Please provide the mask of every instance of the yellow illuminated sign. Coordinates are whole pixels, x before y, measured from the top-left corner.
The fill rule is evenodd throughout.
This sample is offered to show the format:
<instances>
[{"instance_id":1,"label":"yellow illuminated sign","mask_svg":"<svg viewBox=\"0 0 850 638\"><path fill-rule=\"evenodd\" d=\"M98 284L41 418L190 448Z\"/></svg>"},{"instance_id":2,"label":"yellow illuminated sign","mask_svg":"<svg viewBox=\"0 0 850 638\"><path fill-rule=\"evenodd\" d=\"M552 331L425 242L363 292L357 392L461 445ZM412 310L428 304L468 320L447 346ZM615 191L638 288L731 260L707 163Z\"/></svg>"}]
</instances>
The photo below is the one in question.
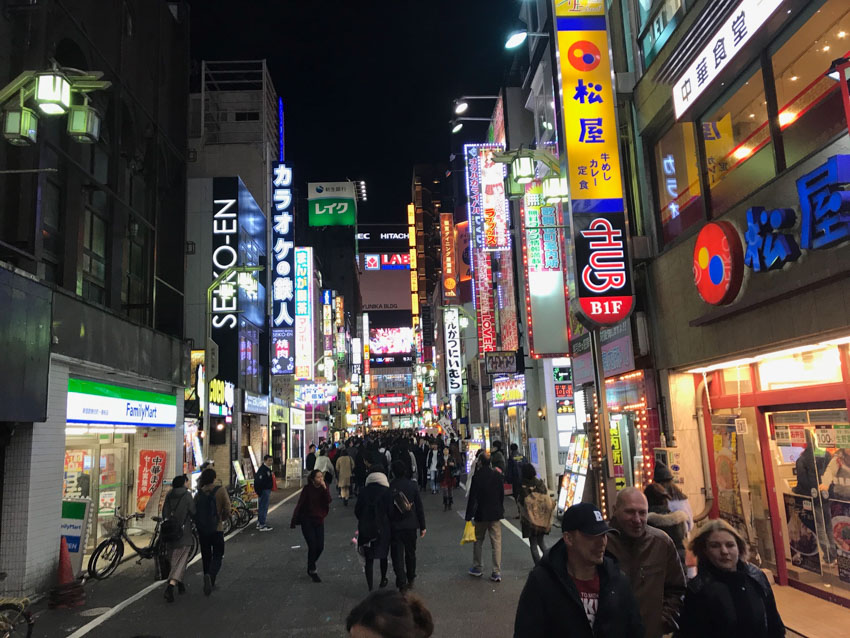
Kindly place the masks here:
<instances>
[{"instance_id":1,"label":"yellow illuminated sign","mask_svg":"<svg viewBox=\"0 0 850 638\"><path fill-rule=\"evenodd\" d=\"M604 15L604 0L556 0L556 16L560 17L579 16L587 16Z\"/></svg>"}]
</instances>

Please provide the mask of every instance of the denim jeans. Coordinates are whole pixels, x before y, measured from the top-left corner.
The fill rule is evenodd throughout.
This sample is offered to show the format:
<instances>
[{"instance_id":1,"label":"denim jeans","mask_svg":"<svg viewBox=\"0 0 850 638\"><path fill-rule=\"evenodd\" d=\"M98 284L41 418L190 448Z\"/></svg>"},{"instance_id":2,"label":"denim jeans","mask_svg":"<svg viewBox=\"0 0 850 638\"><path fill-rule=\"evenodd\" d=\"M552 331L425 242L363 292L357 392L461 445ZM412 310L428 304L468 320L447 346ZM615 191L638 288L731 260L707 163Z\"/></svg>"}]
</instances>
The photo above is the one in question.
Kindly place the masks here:
<instances>
[{"instance_id":1,"label":"denim jeans","mask_svg":"<svg viewBox=\"0 0 850 638\"><path fill-rule=\"evenodd\" d=\"M225 548L224 535L221 531L210 534L205 534L199 533L199 540L202 557L203 573L209 574L214 582L221 567Z\"/></svg>"},{"instance_id":2,"label":"denim jeans","mask_svg":"<svg viewBox=\"0 0 850 638\"><path fill-rule=\"evenodd\" d=\"M263 527L266 523L267 516L271 491L267 489L261 491L258 497L258 525Z\"/></svg>"}]
</instances>

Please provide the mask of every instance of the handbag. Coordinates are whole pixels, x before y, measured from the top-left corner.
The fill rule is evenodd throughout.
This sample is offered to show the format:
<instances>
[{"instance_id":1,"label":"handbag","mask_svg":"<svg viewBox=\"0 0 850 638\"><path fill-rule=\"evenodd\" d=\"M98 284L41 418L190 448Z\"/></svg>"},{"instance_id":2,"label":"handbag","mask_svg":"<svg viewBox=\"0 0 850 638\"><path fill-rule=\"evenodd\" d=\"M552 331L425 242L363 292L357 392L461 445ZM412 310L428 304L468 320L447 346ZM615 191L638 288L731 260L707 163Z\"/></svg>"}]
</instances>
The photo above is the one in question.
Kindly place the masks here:
<instances>
[{"instance_id":1,"label":"handbag","mask_svg":"<svg viewBox=\"0 0 850 638\"><path fill-rule=\"evenodd\" d=\"M554 501L549 495L537 492L533 492L525 497L522 508L524 516L532 527L537 531L548 533L552 525L552 514L554 510Z\"/></svg>"},{"instance_id":2,"label":"handbag","mask_svg":"<svg viewBox=\"0 0 850 638\"><path fill-rule=\"evenodd\" d=\"M474 543L476 540L475 529L474 525L472 521L467 521L465 525L462 537L460 543L462 545L469 543Z\"/></svg>"}]
</instances>

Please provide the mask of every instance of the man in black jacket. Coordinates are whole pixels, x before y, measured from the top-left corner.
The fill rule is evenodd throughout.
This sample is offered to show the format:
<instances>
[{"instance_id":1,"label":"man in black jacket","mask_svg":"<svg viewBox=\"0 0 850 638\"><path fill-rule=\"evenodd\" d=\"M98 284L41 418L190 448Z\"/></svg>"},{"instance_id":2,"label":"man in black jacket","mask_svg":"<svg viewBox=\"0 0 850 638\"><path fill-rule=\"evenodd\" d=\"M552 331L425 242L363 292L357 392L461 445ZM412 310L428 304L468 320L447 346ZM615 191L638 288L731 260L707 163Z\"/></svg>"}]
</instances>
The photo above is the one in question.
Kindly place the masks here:
<instances>
[{"instance_id":1,"label":"man in black jacket","mask_svg":"<svg viewBox=\"0 0 850 638\"><path fill-rule=\"evenodd\" d=\"M258 516L256 529L259 531L270 531L274 528L266 524L266 520L268 511L270 496L275 478L271 469L273 461L273 457L269 455L264 455L263 464L259 467L255 476L254 485L254 489L258 496Z\"/></svg>"},{"instance_id":2,"label":"man in black jacket","mask_svg":"<svg viewBox=\"0 0 850 638\"><path fill-rule=\"evenodd\" d=\"M609 528L598 509L590 503L581 503L571 507L565 512L562 525L563 538L550 549L531 573L520 597L515 620L514 638L528 638L538 636L558 636L564 638L643 638L644 632L639 610L628 582L613 559L605 555Z\"/></svg>"},{"instance_id":3,"label":"man in black jacket","mask_svg":"<svg viewBox=\"0 0 850 638\"><path fill-rule=\"evenodd\" d=\"M412 480L406 466L403 461L397 460L392 463L393 480L390 484L390 493L393 500L389 516L391 528L391 554L393 569L396 575L396 586L403 592L412 587L416 576L416 552L417 528L420 537L424 537L426 532L424 509L417 484Z\"/></svg>"},{"instance_id":4,"label":"man in black jacket","mask_svg":"<svg viewBox=\"0 0 850 638\"><path fill-rule=\"evenodd\" d=\"M485 534L489 533L492 550L493 569L490 579L494 582L501 582L501 520L504 515L504 484L502 474L491 468L490 454L484 451L479 460L481 467L474 473L468 496L465 520L470 521L474 520L476 541L473 546L473 564L468 573L475 577L481 577L483 573L482 566L482 553Z\"/></svg>"}]
</instances>

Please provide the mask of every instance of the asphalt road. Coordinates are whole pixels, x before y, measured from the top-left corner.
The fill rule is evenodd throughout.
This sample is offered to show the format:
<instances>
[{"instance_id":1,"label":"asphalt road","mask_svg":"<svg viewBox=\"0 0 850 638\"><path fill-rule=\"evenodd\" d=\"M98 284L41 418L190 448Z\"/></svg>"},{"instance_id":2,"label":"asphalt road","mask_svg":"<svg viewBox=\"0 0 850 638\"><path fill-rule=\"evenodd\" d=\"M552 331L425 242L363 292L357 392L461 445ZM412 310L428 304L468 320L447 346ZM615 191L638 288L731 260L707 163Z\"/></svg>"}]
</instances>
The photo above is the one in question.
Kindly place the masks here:
<instances>
[{"instance_id":1,"label":"asphalt road","mask_svg":"<svg viewBox=\"0 0 850 638\"><path fill-rule=\"evenodd\" d=\"M344 626L347 613L368 593L362 567L351 541L356 527L353 499L347 508L335 497L326 524L326 545L318 566L323 583L313 583L306 573L306 546L299 529L288 529L296 495L269 514L272 532L258 533L253 524L228 540L216 591L209 597L203 596L200 560L188 568L188 592L169 605L162 596L163 585L152 585L153 566L148 560L140 566L129 560L108 581L87 583L87 605L70 610L47 610L38 606L34 637L146 638L255 636L259 637L346 636ZM471 564L472 545L459 545L464 523L456 511L466 508L462 489L455 494L455 511L443 512L441 496L425 493L427 535L419 541L416 590L434 615L437 637L478 636L511 637L516 604L532 563L528 546L505 525L503 529L502 583L491 583L486 576L477 580L466 573ZM516 523L513 499L506 499L508 525ZM485 572L489 574L489 540L484 551ZM289 495L291 491L274 493L272 505ZM391 565L388 574L391 587L394 581ZM548 542L557 540L556 527Z\"/></svg>"}]
</instances>

